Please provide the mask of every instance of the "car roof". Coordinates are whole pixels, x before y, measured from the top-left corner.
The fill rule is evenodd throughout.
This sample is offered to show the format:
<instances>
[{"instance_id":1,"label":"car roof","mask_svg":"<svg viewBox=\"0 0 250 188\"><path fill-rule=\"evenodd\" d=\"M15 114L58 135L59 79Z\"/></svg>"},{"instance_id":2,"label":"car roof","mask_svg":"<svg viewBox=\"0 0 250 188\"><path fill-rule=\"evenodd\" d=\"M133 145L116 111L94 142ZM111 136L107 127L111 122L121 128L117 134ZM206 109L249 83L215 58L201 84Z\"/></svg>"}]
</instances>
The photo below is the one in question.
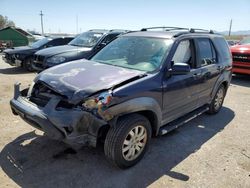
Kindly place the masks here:
<instances>
[{"instance_id":1,"label":"car roof","mask_svg":"<svg viewBox=\"0 0 250 188\"><path fill-rule=\"evenodd\" d=\"M91 32L96 32L105 34L108 33L124 33L129 32L129 30L117 29L113 29L109 30L105 29L92 29L88 31Z\"/></svg>"},{"instance_id":2,"label":"car roof","mask_svg":"<svg viewBox=\"0 0 250 188\"><path fill-rule=\"evenodd\" d=\"M68 38L72 38L72 39L76 37L72 36L47 36L44 38L50 39L48 40L61 39Z\"/></svg>"}]
</instances>

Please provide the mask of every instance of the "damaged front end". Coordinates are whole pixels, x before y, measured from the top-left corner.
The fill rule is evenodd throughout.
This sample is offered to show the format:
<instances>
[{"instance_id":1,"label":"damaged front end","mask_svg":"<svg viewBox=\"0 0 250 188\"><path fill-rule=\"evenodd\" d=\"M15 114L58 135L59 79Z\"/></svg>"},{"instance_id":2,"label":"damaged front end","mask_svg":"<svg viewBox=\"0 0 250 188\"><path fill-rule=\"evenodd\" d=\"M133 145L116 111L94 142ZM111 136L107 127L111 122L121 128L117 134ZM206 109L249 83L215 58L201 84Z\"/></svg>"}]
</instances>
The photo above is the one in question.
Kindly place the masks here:
<instances>
[{"instance_id":1,"label":"damaged front end","mask_svg":"<svg viewBox=\"0 0 250 188\"><path fill-rule=\"evenodd\" d=\"M11 108L14 114L19 116L32 126L44 132L48 136L53 139L64 141L72 146L76 146L76 147L84 145L96 147L98 132L102 126L107 125L109 120L113 118L111 114L104 113L111 101L112 96L110 92L106 91L88 98L76 104L69 103L66 96L64 96L55 91L43 82L36 82L29 88L20 91L20 83L15 84L14 97L10 102Z\"/></svg>"}]
</instances>

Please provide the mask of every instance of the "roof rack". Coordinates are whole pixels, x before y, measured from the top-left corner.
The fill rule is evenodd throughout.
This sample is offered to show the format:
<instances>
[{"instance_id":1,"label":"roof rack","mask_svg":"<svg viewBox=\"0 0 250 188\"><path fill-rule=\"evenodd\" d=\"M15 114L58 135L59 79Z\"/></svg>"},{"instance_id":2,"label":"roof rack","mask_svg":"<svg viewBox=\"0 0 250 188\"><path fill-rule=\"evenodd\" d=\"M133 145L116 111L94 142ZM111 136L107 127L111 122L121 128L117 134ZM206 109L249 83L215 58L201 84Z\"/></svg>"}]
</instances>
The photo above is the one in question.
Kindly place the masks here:
<instances>
[{"instance_id":1,"label":"roof rack","mask_svg":"<svg viewBox=\"0 0 250 188\"><path fill-rule=\"evenodd\" d=\"M129 32L131 30L119 29L113 29L109 30L109 32Z\"/></svg>"},{"instance_id":2,"label":"roof rack","mask_svg":"<svg viewBox=\"0 0 250 188\"><path fill-rule=\"evenodd\" d=\"M172 31L185 30L187 31L183 31L176 34L175 36L178 36L183 34L192 33L205 33L214 34L214 31L213 30L209 30L194 28L189 28L173 27L166 26L162 26L160 27L156 27L142 28L141 31L145 31L157 29L162 29L164 31Z\"/></svg>"},{"instance_id":3,"label":"roof rack","mask_svg":"<svg viewBox=\"0 0 250 188\"><path fill-rule=\"evenodd\" d=\"M154 29L162 29L163 31L178 30L189 30L189 28L174 27L164 26L160 26L162 27L156 27L142 28L141 31L146 31Z\"/></svg>"},{"instance_id":4,"label":"roof rack","mask_svg":"<svg viewBox=\"0 0 250 188\"><path fill-rule=\"evenodd\" d=\"M202 32L207 33L214 34L214 31L212 30L199 29L195 28L190 28L189 31L191 33L195 33L197 31L201 32L204 33Z\"/></svg>"}]
</instances>

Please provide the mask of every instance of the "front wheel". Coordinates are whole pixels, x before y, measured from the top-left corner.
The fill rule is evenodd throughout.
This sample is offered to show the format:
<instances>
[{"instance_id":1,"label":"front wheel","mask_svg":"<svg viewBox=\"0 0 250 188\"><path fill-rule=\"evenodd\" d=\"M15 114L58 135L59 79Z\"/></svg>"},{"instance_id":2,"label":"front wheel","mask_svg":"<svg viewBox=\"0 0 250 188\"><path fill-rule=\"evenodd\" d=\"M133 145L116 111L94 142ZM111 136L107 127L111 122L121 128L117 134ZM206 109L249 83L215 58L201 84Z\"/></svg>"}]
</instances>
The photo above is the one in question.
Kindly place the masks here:
<instances>
[{"instance_id":1,"label":"front wheel","mask_svg":"<svg viewBox=\"0 0 250 188\"><path fill-rule=\"evenodd\" d=\"M214 114L220 111L221 107L222 107L226 91L224 85L221 85L217 91L211 103L210 102L208 113L210 114Z\"/></svg>"},{"instance_id":2,"label":"front wheel","mask_svg":"<svg viewBox=\"0 0 250 188\"><path fill-rule=\"evenodd\" d=\"M141 160L145 153L151 136L151 127L150 123L147 118L141 115L137 114L132 114L123 117L119 119L116 125L109 130L106 137L104 146L104 150L106 157L110 160L116 165L121 168L126 168L130 167L134 165Z\"/></svg>"},{"instance_id":3,"label":"front wheel","mask_svg":"<svg viewBox=\"0 0 250 188\"><path fill-rule=\"evenodd\" d=\"M26 70L32 72L30 71L34 71L34 69L32 67L33 59L30 57L24 60L24 67Z\"/></svg>"}]
</instances>

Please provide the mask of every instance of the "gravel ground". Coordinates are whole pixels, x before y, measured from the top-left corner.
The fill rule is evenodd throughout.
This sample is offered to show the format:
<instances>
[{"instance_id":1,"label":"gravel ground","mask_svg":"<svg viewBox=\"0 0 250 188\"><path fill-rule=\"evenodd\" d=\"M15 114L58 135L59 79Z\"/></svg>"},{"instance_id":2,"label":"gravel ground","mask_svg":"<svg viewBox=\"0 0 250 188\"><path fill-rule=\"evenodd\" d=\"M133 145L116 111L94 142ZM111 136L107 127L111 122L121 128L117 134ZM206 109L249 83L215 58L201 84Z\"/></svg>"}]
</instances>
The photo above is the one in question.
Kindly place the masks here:
<instances>
[{"instance_id":1,"label":"gravel ground","mask_svg":"<svg viewBox=\"0 0 250 188\"><path fill-rule=\"evenodd\" d=\"M20 68L11 67L4 63L0 57L0 152L0 187L116 187L220 187L232 188L239 187L250 187L250 76L234 76L221 112L213 116L203 115L188 123L184 126L165 136L154 138L150 144L149 150L142 161L134 167L127 170L121 170L113 166L106 161L103 152L102 145L96 149L84 148L75 153L67 149L66 144L52 140L42 135L42 132L36 130L27 124L18 117L12 114L9 105L9 101L13 95L13 84L18 81L27 86L31 82L35 75L34 73L28 73Z\"/></svg>"}]
</instances>

